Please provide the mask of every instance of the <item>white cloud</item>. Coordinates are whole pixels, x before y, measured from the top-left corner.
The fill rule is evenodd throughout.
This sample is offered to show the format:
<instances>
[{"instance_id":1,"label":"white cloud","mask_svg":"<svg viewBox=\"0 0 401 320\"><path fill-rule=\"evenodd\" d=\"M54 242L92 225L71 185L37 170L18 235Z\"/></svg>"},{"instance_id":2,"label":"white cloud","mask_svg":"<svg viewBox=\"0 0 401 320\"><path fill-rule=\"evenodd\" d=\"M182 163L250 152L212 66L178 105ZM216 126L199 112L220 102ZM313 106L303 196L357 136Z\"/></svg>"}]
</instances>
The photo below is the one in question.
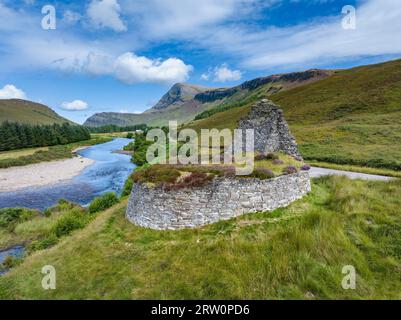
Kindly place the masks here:
<instances>
[{"instance_id":1,"label":"white cloud","mask_svg":"<svg viewBox=\"0 0 401 320\"><path fill-rule=\"evenodd\" d=\"M151 82L166 83L183 82L187 80L191 71L193 70L193 67L185 64L182 60L175 58L170 58L163 61L159 59L153 60L143 56L137 56L131 52L127 52L117 58L114 64L114 75L120 80L128 84L131 84L139 82Z\"/></svg>"},{"instance_id":2,"label":"white cloud","mask_svg":"<svg viewBox=\"0 0 401 320\"><path fill-rule=\"evenodd\" d=\"M85 110L88 108L88 104L85 102L81 100L75 100L71 102L64 102L61 104L61 108L71 111L80 111Z\"/></svg>"},{"instance_id":3,"label":"white cloud","mask_svg":"<svg viewBox=\"0 0 401 320\"><path fill-rule=\"evenodd\" d=\"M241 79L242 75L241 71L237 70L233 70L229 69L228 65L224 64L222 66L218 67L215 68L214 73L214 81L217 82L221 82L236 81Z\"/></svg>"},{"instance_id":4,"label":"white cloud","mask_svg":"<svg viewBox=\"0 0 401 320\"><path fill-rule=\"evenodd\" d=\"M246 2L254 2L247 0L221 0L217 1L213 0L162 0L143 0L131 1L127 0L123 2L124 8L131 17L133 22L137 22L137 25L144 30L152 37L160 38L165 36L178 35L185 33L188 34L199 27L214 24L227 18L234 15L237 11L238 6Z\"/></svg>"},{"instance_id":5,"label":"white cloud","mask_svg":"<svg viewBox=\"0 0 401 320\"><path fill-rule=\"evenodd\" d=\"M121 19L120 15L121 9L119 3L115 0L92 0L87 9L87 14L93 26L97 28L109 28L117 32L127 31L127 27Z\"/></svg>"},{"instance_id":6,"label":"white cloud","mask_svg":"<svg viewBox=\"0 0 401 320\"><path fill-rule=\"evenodd\" d=\"M27 98L25 92L20 89L19 89L13 85L7 84L9 85L5 85L1 90L0 88L0 99L25 99Z\"/></svg>"},{"instance_id":7,"label":"white cloud","mask_svg":"<svg viewBox=\"0 0 401 320\"><path fill-rule=\"evenodd\" d=\"M149 49L155 43L163 45L172 39L181 45L184 40L187 48L206 52L233 62L242 69L249 68L271 71L276 68L280 71L332 65L337 61L350 61L365 57L401 54L401 33L394 30L401 30L401 7L395 0L360 0L357 9L357 30L342 30L341 25L341 5L335 17L324 17L289 27L260 26L256 23L249 23L258 14L263 6L277 4L280 0L203 0L128 0L110 1L91 0L88 11L92 4L105 6L109 5L112 9L106 10L101 14L95 10L93 14L95 26L120 30L123 31L127 29L119 14L124 13L124 20L130 27L128 31L117 36L109 32L93 34L66 29L43 33L37 20L37 15L28 11L9 8L0 0L0 66L3 73L36 69L41 70L55 69L70 72L84 72L95 75L105 75L114 76L128 83L134 83L138 81L156 82L171 81L188 77L190 67L179 59L171 58L173 63L164 71L161 65L165 66L170 59L163 61L142 57L150 61L150 66L132 52ZM214 74L204 74L211 79L215 79ZM108 19L109 14L115 18Z\"/></svg>"},{"instance_id":8,"label":"white cloud","mask_svg":"<svg viewBox=\"0 0 401 320\"><path fill-rule=\"evenodd\" d=\"M265 30L256 31L246 26L236 25L217 27L210 30L210 34L196 40L203 47L208 47L215 52L230 54L242 60L242 66L247 68L262 69L269 69L274 68L284 70L298 68L302 69L335 63L337 61L345 61L364 57L386 55L396 55L401 53L401 33L393 31L401 29L401 5L391 0L376 1L372 0L365 0L356 8L357 22L356 30L343 30L342 24L341 6L336 16L320 18L311 22L299 24L295 26L279 28L270 26Z\"/></svg>"},{"instance_id":9,"label":"white cloud","mask_svg":"<svg viewBox=\"0 0 401 320\"><path fill-rule=\"evenodd\" d=\"M221 66L217 67L216 66L213 70L209 70L208 72L201 75L201 79L207 81L212 77L214 82L224 82L237 81L241 79L242 77L242 72L238 70L231 70L227 64L222 64Z\"/></svg>"}]
</instances>

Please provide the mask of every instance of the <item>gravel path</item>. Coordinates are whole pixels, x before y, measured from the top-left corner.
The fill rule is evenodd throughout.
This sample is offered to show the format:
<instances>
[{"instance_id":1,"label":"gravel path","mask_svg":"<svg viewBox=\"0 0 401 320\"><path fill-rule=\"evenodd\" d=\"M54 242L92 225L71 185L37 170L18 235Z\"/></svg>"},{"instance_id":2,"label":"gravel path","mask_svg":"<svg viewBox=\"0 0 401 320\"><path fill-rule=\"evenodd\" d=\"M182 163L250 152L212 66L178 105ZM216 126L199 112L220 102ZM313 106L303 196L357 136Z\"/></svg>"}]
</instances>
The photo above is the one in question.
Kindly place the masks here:
<instances>
[{"instance_id":1,"label":"gravel path","mask_svg":"<svg viewBox=\"0 0 401 320\"><path fill-rule=\"evenodd\" d=\"M378 181L389 181L395 178L385 176L368 174L354 172L338 170L322 168L314 167L312 167L310 171L309 170L311 178L316 178L321 176L332 175L341 175L346 176L351 179L375 180Z\"/></svg>"}]
</instances>

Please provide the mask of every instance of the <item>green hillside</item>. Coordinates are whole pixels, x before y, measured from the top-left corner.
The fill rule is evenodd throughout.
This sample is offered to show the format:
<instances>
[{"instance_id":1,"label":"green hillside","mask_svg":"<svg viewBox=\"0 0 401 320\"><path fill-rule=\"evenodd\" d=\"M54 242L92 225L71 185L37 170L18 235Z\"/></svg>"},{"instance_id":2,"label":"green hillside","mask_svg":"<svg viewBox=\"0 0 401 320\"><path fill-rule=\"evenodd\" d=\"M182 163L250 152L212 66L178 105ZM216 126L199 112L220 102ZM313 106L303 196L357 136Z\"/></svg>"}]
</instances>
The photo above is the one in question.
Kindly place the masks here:
<instances>
[{"instance_id":1,"label":"green hillside","mask_svg":"<svg viewBox=\"0 0 401 320\"><path fill-rule=\"evenodd\" d=\"M401 285L400 279L401 217L399 213L401 185L399 181L383 182L352 181L342 177L328 177L314 180L311 194L288 207L271 212L249 214L194 230L170 231L157 231L138 227L128 222L125 217L126 201L96 216L64 203L44 217L35 216L29 220L18 221L12 226L0 227L0 240L3 246L34 240L29 247L37 251L25 258L23 263L4 276L0 277L0 299L400 299ZM43 290L41 268L46 265L55 266L57 274L57 290ZM341 284L343 277L342 268L347 265L353 265L357 272L356 290L343 290ZM70 234L72 230L82 228L88 221L92 221L83 229Z\"/></svg>"},{"instance_id":2,"label":"green hillside","mask_svg":"<svg viewBox=\"0 0 401 320\"><path fill-rule=\"evenodd\" d=\"M385 63L354 68L349 70L336 71L332 76L319 81L276 93L268 97L283 108L287 120L296 138L303 156L308 159L344 164L363 165L401 170L401 59ZM198 130L202 128L235 128L238 120L248 112L252 103L244 101L243 106L214 114L210 117L189 123L187 126Z\"/></svg>"},{"instance_id":3,"label":"green hillside","mask_svg":"<svg viewBox=\"0 0 401 320\"><path fill-rule=\"evenodd\" d=\"M29 124L51 124L56 123L61 124L65 122L72 122L64 118L59 115L47 106L37 103L29 101L17 99L8 99L4 100L0 100L0 123L6 121L13 122L17 122Z\"/></svg>"}]
</instances>

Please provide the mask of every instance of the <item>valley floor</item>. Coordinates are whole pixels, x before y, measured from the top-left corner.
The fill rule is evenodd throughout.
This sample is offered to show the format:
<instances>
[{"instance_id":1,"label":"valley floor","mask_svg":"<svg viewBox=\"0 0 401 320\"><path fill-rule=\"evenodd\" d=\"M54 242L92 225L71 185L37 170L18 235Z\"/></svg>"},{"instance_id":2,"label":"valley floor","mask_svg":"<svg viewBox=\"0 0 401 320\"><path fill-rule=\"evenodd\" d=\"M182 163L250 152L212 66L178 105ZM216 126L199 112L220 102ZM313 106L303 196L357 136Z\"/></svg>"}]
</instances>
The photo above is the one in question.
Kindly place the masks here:
<instances>
[{"instance_id":1,"label":"valley floor","mask_svg":"<svg viewBox=\"0 0 401 320\"><path fill-rule=\"evenodd\" d=\"M70 159L61 160L57 161L45 162L18 167L13 167L5 169L0 169L0 192L9 192L24 188L42 186L52 184L71 179L80 173L85 168L96 161L78 156Z\"/></svg>"},{"instance_id":2,"label":"valley floor","mask_svg":"<svg viewBox=\"0 0 401 320\"><path fill-rule=\"evenodd\" d=\"M63 238L61 242L51 248L33 253L9 273L0 278L0 299L401 299L401 180L396 179L388 182L380 181L351 180L345 177L334 176L314 179L311 194L287 207L273 212L254 213L194 230L170 231L156 231L138 227L125 220L126 200L108 210L100 213L83 229ZM57 286L56 290L43 290L41 284L43 276L41 270L44 265L52 265L56 268ZM357 274L355 290L344 290L341 285L344 275L341 270L348 265L354 266Z\"/></svg>"}]
</instances>

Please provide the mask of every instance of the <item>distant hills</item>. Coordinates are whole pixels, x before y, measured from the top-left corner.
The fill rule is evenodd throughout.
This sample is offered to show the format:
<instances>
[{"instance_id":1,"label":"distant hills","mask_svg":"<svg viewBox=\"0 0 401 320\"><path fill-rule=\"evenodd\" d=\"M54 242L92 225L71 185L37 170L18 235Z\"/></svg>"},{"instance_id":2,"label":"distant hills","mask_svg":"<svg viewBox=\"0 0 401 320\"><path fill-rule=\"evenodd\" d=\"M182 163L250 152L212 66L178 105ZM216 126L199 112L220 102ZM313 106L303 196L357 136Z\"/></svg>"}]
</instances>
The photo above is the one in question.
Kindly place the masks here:
<instances>
[{"instance_id":1,"label":"distant hills","mask_svg":"<svg viewBox=\"0 0 401 320\"><path fill-rule=\"evenodd\" d=\"M210 110L218 106L223 107L231 106L246 97L250 99L256 99L260 96L268 96L274 93L296 87L323 79L331 75L332 71L314 69L303 72L299 72L277 75L255 79L244 83L238 86L230 88L220 88L216 89L181 83L175 84L160 100L154 107L141 114L101 113L96 114L87 119L84 125L88 126L97 127L112 124L120 126L127 126L145 123L151 126L160 126L168 124L168 120L176 120L181 124L194 120L195 117L203 112Z\"/></svg>"},{"instance_id":2,"label":"distant hills","mask_svg":"<svg viewBox=\"0 0 401 320\"><path fill-rule=\"evenodd\" d=\"M72 123L71 121L64 118L59 115L54 111L50 108L42 104L37 103L25 100L17 99L0 99L0 123L5 121L22 123L35 125L38 124L50 124L57 123L59 124L67 122Z\"/></svg>"}]
</instances>

